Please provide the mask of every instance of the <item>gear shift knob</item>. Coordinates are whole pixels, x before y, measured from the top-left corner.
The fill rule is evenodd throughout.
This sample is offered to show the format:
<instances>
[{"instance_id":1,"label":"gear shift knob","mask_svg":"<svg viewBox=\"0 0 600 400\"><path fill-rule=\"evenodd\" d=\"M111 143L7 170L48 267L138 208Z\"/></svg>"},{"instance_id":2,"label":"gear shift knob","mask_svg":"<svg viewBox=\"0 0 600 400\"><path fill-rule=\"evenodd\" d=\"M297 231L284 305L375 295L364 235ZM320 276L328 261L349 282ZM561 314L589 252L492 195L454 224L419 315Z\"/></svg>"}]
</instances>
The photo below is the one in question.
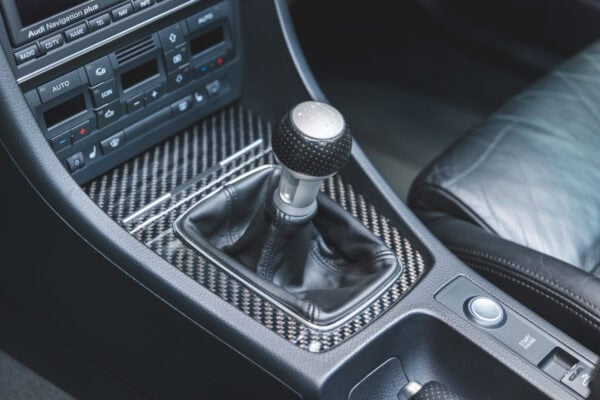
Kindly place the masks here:
<instances>
[{"instance_id":1,"label":"gear shift knob","mask_svg":"<svg viewBox=\"0 0 600 400\"><path fill-rule=\"evenodd\" d=\"M284 117L278 129L272 137L272 148L277 159L283 168L279 187L274 196L275 203L279 209L289 214L297 216L310 214L316 210L316 198L322 181L335 174L345 166L351 156L352 140L349 130L341 113L333 107L321 102L310 101L299 104Z\"/></svg>"}]
</instances>

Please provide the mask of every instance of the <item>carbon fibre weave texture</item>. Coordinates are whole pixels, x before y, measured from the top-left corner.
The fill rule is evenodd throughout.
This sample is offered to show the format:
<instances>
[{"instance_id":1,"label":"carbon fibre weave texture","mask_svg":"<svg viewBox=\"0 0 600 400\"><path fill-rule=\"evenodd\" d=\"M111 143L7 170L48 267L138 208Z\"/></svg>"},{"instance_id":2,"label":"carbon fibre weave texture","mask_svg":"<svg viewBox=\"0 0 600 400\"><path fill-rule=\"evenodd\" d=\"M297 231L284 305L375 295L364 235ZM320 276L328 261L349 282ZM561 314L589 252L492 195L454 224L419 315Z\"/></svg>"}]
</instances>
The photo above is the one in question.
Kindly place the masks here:
<instances>
[{"instance_id":1,"label":"carbon fibre weave texture","mask_svg":"<svg viewBox=\"0 0 600 400\"><path fill-rule=\"evenodd\" d=\"M246 285L183 244L173 233L172 226L178 216L202 198L219 189L226 182L263 165L273 164L274 160L268 146L272 128L270 123L257 117L239 105L233 105L217 113L134 158L84 186L84 190L98 206L137 238L174 266L230 304L280 336L302 348L314 352L322 352L337 346L362 329L397 302L427 270L422 256L396 228L358 193L338 176L328 179L321 189L365 225L399 256L405 267L401 276L384 294L354 318L338 328L326 331L312 329L266 299ZM260 139L262 143L225 166L218 166L221 161ZM145 214L133 219L128 216L162 197L163 201ZM164 195L179 187L176 194L169 197ZM190 184L184 184L195 176L197 180Z\"/></svg>"}]
</instances>

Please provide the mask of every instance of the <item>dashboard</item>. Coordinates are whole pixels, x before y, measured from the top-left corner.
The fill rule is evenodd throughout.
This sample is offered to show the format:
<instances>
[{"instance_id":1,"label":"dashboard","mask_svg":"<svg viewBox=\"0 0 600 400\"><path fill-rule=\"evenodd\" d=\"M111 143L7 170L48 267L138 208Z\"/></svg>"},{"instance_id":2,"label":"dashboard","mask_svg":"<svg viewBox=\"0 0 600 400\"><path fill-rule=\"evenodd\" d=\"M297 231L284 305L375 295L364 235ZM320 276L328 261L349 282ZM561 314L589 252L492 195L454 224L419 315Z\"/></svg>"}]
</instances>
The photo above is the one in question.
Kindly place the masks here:
<instances>
[{"instance_id":1,"label":"dashboard","mask_svg":"<svg viewBox=\"0 0 600 400\"><path fill-rule=\"evenodd\" d=\"M8 157L0 157L0 172L18 196L5 196L0 217L5 223L4 245L14 251L3 256L21 268L0 270L0 292L51 327L62 342L71 343L96 367L144 393L140 398L210 398L235 398L249 390L250 397L326 399L418 398L402 392L417 384L443 381L468 398L483 398L580 399L590 394L580 377L590 375L599 357L473 272L436 239L389 187L356 143L346 144L348 163L335 174L310 181L314 196L327 197L351 222L332 232L356 229L380 242L395 268L363 296L351 304L344 318L320 323L311 304L295 308L277 299L281 289L269 281L269 291L262 290L264 282L241 268L227 268L229 260L188 242L175 228L208 198L217 203L210 211L217 215L228 207L215 196L228 184L239 184L253 174L279 171L281 159L274 153L271 138L284 114L294 105L312 101L327 102L303 56L285 0L0 0L0 47L0 117L7 125L0 138ZM289 140L289 158L311 156L328 146ZM261 204L254 195L240 196L245 220L254 219L251 207L269 204L273 190ZM306 109L307 119L330 113ZM322 251L333 258L342 258L334 251ZM326 250L328 239L318 242Z\"/></svg>"},{"instance_id":2,"label":"dashboard","mask_svg":"<svg viewBox=\"0 0 600 400\"><path fill-rule=\"evenodd\" d=\"M9 16L2 27L7 31L2 44L13 57L11 64L19 82L24 89L26 99L52 149L77 182L84 183L184 128L192 122L239 98L241 91L241 59L236 9L228 2L204 2L184 0L86 1L43 2L42 7L32 7L29 1L2 1L2 11ZM182 8L187 8L186 18L171 17ZM120 38L128 34L126 41Z\"/></svg>"}]
</instances>

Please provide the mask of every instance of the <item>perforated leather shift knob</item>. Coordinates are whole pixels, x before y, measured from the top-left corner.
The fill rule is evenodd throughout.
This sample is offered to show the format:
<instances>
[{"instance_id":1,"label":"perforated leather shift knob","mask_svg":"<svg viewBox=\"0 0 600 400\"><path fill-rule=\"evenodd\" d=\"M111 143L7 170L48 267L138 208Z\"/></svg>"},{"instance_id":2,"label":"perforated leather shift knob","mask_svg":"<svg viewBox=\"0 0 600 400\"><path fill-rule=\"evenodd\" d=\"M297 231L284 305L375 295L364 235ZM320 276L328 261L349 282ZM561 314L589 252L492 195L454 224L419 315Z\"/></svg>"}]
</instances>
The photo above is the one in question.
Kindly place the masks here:
<instances>
[{"instance_id":1,"label":"perforated leather shift knob","mask_svg":"<svg viewBox=\"0 0 600 400\"><path fill-rule=\"evenodd\" d=\"M311 101L302 103L294 108L283 118L279 127L272 138L272 146L275 156L282 166L283 170L278 191L275 193L274 200L280 210L289 214L298 216L307 214L316 211L316 197L322 181L340 171L350 159L352 146L352 137L344 119L339 111L327 104Z\"/></svg>"},{"instance_id":2,"label":"perforated leather shift knob","mask_svg":"<svg viewBox=\"0 0 600 400\"><path fill-rule=\"evenodd\" d=\"M352 137L343 117L339 111L327 104L311 101L299 104L284 117L277 131L272 139L273 150L279 162L291 171L308 177L321 178L331 176L343 168L350 158L352 143Z\"/></svg>"}]
</instances>

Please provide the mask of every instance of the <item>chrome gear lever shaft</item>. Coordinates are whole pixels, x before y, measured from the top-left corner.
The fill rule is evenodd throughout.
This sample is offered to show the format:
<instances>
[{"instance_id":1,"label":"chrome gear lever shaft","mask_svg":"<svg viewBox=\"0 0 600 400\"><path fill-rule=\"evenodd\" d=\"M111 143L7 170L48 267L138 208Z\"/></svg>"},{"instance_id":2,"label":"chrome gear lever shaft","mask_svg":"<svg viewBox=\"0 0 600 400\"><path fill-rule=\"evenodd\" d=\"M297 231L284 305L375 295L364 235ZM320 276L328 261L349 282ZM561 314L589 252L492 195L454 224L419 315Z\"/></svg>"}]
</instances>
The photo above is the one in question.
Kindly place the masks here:
<instances>
[{"instance_id":1,"label":"chrome gear lever shaft","mask_svg":"<svg viewBox=\"0 0 600 400\"><path fill-rule=\"evenodd\" d=\"M350 159L352 144L352 137L344 119L340 112L330 105L320 102L310 101L299 104L284 117L277 131L272 138L272 146L275 156L281 165L283 170L278 189L274 193L275 205L286 214L299 217L311 214L316 211L316 198L321 184L324 180L340 171Z\"/></svg>"}]
</instances>

